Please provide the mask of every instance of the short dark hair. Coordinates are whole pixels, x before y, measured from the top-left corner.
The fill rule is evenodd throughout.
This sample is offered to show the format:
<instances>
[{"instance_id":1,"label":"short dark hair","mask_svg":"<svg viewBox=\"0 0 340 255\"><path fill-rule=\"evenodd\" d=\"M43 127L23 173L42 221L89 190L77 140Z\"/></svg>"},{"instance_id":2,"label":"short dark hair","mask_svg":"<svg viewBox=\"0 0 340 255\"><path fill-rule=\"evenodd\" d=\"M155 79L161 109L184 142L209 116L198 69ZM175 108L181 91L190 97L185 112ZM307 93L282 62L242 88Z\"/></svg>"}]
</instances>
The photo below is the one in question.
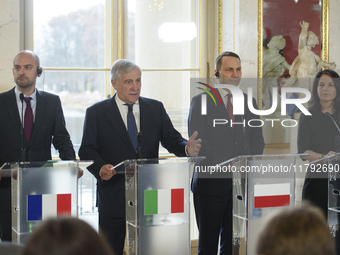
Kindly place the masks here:
<instances>
[{"instance_id":1,"label":"short dark hair","mask_svg":"<svg viewBox=\"0 0 340 255\"><path fill-rule=\"evenodd\" d=\"M226 51L220 54L220 55L216 57L215 62L215 69L218 71L220 71L222 63L220 62L222 62L222 58L228 56L238 58L241 62L239 55L233 52L229 51Z\"/></svg>"},{"instance_id":2,"label":"short dark hair","mask_svg":"<svg viewBox=\"0 0 340 255\"><path fill-rule=\"evenodd\" d=\"M321 77L321 76L325 75L329 75L332 79L334 83L336 90L336 96L334 100L334 106L333 106L340 115L340 99L339 95L340 91L340 78L339 74L335 71L330 69L325 69L327 70L320 71L316 76L314 80L313 85L311 99L309 102L309 110L316 111L314 112L319 112L321 111L321 107L320 100L317 93L318 84Z\"/></svg>"}]
</instances>

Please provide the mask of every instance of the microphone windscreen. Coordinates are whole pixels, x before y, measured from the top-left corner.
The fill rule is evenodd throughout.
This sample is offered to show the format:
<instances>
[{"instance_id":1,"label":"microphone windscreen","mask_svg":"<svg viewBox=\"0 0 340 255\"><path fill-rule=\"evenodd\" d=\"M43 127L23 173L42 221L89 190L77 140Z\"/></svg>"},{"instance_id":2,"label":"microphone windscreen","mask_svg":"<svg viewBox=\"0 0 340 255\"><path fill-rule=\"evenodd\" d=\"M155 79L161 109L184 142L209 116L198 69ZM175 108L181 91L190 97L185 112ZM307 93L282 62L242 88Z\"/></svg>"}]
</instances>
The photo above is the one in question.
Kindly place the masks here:
<instances>
[{"instance_id":1,"label":"microphone windscreen","mask_svg":"<svg viewBox=\"0 0 340 255\"><path fill-rule=\"evenodd\" d=\"M23 101L24 100L24 96L22 92L20 95L20 100Z\"/></svg>"}]
</instances>

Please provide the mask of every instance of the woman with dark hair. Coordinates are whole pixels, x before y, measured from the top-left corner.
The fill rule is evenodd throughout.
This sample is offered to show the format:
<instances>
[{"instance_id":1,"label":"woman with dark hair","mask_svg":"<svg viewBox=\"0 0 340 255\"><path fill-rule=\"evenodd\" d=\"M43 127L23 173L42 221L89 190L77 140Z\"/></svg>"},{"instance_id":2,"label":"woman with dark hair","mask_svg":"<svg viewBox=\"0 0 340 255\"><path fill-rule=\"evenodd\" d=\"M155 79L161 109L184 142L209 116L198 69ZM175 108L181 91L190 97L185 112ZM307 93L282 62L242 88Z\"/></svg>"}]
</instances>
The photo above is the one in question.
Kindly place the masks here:
<instances>
[{"instance_id":1,"label":"woman with dark hair","mask_svg":"<svg viewBox=\"0 0 340 255\"><path fill-rule=\"evenodd\" d=\"M312 115L307 116L303 114L300 116L298 134L298 153L309 153L309 156L302 158L305 160L314 161L321 158L335 154L335 136L339 134L339 131L330 116L331 116L339 126L340 122L340 80L337 72L328 69L318 73L314 80L311 98L309 105L309 111ZM327 218L328 204L327 206L328 196L328 190L327 175L323 176L312 176L313 174L308 170L306 174L302 195L302 198L308 200L322 209Z\"/></svg>"},{"instance_id":2,"label":"woman with dark hair","mask_svg":"<svg viewBox=\"0 0 340 255\"><path fill-rule=\"evenodd\" d=\"M105 237L100 235L87 223L77 218L59 218L57 219L51 219L44 222L30 235L21 254L24 255L98 255L115 255Z\"/></svg>"}]
</instances>

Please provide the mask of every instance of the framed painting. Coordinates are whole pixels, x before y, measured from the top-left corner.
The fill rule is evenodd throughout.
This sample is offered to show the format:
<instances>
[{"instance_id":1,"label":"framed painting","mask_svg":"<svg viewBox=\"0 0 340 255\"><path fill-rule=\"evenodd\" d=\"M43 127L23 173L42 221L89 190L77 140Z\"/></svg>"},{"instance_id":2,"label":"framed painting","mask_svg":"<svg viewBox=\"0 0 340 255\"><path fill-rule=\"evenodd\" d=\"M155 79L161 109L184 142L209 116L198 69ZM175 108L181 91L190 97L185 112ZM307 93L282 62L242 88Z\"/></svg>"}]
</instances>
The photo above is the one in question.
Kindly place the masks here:
<instances>
[{"instance_id":1,"label":"framed painting","mask_svg":"<svg viewBox=\"0 0 340 255\"><path fill-rule=\"evenodd\" d=\"M258 78L260 78L258 82L258 105L259 109L269 109L272 102L271 94L273 86L282 85L283 81L287 81L283 77L289 77L289 69L298 55L298 51L299 37L302 30L302 26L307 25L308 31L312 31L318 39L318 44L311 48L315 54L321 57L324 61L328 61L328 0L286 0L282 1L274 0L259 0L258 5ZM289 131L279 126L267 130L267 137L265 137L266 147L281 148L285 148L289 147L290 138ZM286 118L290 118L288 110Z\"/></svg>"}]
</instances>

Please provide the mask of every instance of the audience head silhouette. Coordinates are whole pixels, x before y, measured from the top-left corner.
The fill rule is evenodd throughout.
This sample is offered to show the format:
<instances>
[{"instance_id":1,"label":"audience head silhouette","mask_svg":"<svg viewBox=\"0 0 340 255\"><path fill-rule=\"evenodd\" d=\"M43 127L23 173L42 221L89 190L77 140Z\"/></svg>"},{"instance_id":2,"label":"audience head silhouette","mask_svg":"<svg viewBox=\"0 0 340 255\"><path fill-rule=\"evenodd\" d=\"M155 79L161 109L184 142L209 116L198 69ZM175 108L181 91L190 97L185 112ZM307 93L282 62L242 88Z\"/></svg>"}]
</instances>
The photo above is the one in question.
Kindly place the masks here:
<instances>
[{"instance_id":1,"label":"audience head silhouette","mask_svg":"<svg viewBox=\"0 0 340 255\"><path fill-rule=\"evenodd\" d=\"M114 254L104 236L100 236L90 225L83 221L76 218L60 218L56 219L50 219L45 222L31 234L26 243L25 247L22 252L22 255L99 255L97 254L106 255L112 255Z\"/></svg>"},{"instance_id":2,"label":"audience head silhouette","mask_svg":"<svg viewBox=\"0 0 340 255\"><path fill-rule=\"evenodd\" d=\"M331 237L327 222L321 210L315 207L307 206L308 207L297 208L284 210L269 220L260 234L259 237L256 254L260 255L321 255L326 254L331 255L335 255L335 246L333 238Z\"/></svg>"}]
</instances>

